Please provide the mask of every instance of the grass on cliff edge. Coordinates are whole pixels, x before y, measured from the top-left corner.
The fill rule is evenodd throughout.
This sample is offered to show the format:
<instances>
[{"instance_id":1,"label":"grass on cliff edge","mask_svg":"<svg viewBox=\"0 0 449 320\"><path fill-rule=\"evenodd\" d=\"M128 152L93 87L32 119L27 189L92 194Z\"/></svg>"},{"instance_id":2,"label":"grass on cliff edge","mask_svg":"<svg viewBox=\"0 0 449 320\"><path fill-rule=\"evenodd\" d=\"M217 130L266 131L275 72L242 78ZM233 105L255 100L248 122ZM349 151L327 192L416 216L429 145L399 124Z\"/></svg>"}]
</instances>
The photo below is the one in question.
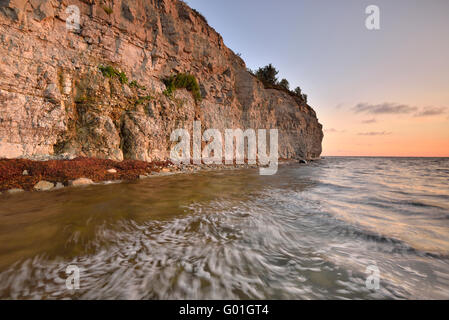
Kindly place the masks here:
<instances>
[{"instance_id":1,"label":"grass on cliff edge","mask_svg":"<svg viewBox=\"0 0 449 320\"><path fill-rule=\"evenodd\" d=\"M196 102L200 102L202 99L199 85L197 79L193 75L182 73L175 75L168 78L163 81L166 86L166 90L164 92L165 95L170 97L176 89L184 88L191 92Z\"/></svg>"}]
</instances>

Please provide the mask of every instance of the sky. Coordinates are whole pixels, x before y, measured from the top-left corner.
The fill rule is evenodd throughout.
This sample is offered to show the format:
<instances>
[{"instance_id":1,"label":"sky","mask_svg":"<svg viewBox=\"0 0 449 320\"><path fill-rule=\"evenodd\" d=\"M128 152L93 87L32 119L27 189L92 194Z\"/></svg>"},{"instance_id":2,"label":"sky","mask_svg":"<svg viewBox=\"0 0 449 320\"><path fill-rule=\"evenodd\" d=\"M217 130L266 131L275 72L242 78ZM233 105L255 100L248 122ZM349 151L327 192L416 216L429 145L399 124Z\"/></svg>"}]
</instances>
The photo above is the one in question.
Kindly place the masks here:
<instances>
[{"instance_id":1,"label":"sky","mask_svg":"<svg viewBox=\"0 0 449 320\"><path fill-rule=\"evenodd\" d=\"M441 0L260 0L187 0L188 4L203 14L211 26L223 36L225 44L235 52L240 53L249 68L254 69L272 63L279 71L279 78L287 78L292 88L300 86L324 127L323 156L449 156L449 0ZM364 22L370 16L364 12L369 5L376 5L379 9L379 30L369 30Z\"/></svg>"}]
</instances>

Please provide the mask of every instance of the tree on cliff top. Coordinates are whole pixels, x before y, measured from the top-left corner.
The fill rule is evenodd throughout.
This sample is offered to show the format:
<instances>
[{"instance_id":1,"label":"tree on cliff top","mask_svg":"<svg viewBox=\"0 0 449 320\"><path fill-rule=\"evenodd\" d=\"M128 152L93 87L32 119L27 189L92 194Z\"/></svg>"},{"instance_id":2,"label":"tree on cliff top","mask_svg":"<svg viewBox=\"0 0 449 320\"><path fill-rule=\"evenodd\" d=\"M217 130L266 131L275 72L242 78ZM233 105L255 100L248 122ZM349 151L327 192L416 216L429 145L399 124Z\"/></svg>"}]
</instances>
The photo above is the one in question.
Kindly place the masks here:
<instances>
[{"instance_id":1,"label":"tree on cliff top","mask_svg":"<svg viewBox=\"0 0 449 320\"><path fill-rule=\"evenodd\" d=\"M277 75L279 72L271 63L270 64L264 67L257 70L255 74L258 79L264 83L264 85L275 86L277 83Z\"/></svg>"},{"instance_id":2,"label":"tree on cliff top","mask_svg":"<svg viewBox=\"0 0 449 320\"><path fill-rule=\"evenodd\" d=\"M285 89L288 90L290 90L290 85L287 79L283 79L279 82L279 86L280 86Z\"/></svg>"},{"instance_id":3,"label":"tree on cliff top","mask_svg":"<svg viewBox=\"0 0 449 320\"><path fill-rule=\"evenodd\" d=\"M302 93L301 87L297 87L293 90L290 90L290 85L288 79L283 79L278 82L277 76L279 72L271 63L264 67L260 68L256 71L252 71L251 69L248 69L248 72L255 76L264 84L265 88L281 90L293 96L297 97L303 101L303 102L307 103L307 95Z\"/></svg>"},{"instance_id":4,"label":"tree on cliff top","mask_svg":"<svg viewBox=\"0 0 449 320\"><path fill-rule=\"evenodd\" d=\"M301 97L302 95L302 91L300 87L296 87L293 92L298 96Z\"/></svg>"}]
</instances>

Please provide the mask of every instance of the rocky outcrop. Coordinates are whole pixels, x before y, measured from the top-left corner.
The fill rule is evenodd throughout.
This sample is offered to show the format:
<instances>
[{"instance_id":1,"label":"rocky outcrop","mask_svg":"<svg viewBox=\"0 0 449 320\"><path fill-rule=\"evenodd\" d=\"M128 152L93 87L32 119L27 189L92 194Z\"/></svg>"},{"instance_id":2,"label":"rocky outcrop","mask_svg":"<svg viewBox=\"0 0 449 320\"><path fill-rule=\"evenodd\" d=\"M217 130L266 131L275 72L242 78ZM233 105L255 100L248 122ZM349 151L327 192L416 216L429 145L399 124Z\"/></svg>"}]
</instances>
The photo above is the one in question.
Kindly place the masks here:
<instances>
[{"instance_id":1,"label":"rocky outcrop","mask_svg":"<svg viewBox=\"0 0 449 320\"><path fill-rule=\"evenodd\" d=\"M89 0L78 1L52 0L0 0L0 158L70 158L80 156L117 160L130 159L149 161L168 158L171 145L169 134L176 128L191 128L194 120L201 120L204 129L211 128L222 130L229 128L280 129L279 144L280 158L315 158L321 154L322 129L312 108L302 101L282 91L266 88L247 71L244 61L224 45L222 37L210 27L202 16L179 0L111 0L107 1ZM198 79L203 99L197 102L187 90L177 90L172 97L165 96L163 79L180 72L190 73ZM80 30L67 29L66 21L73 12L66 12L68 5L76 5L80 11ZM128 80L106 76L100 71L99 66L110 66L126 75Z\"/></svg>"}]
</instances>

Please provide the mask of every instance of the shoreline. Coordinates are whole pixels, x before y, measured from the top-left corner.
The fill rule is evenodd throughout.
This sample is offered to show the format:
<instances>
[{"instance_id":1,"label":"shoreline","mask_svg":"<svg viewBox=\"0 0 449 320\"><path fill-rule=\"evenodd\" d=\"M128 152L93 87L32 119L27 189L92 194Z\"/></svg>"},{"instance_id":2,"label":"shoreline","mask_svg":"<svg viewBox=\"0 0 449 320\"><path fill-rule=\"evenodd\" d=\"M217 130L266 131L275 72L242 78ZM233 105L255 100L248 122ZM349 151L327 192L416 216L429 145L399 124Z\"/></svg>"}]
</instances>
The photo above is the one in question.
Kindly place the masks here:
<instances>
[{"instance_id":1,"label":"shoreline","mask_svg":"<svg viewBox=\"0 0 449 320\"><path fill-rule=\"evenodd\" d=\"M224 164L176 165L169 161L159 161L149 162L134 160L115 161L111 160L79 157L71 160L51 160L43 161L23 159L0 159L0 195L26 192L38 192L58 190L68 187L76 187L90 185L117 183L170 175L196 173L195 172L221 170L256 169L260 166L256 164L236 164L228 165ZM279 159L279 165L284 164L298 163L298 160L290 159Z\"/></svg>"}]
</instances>

